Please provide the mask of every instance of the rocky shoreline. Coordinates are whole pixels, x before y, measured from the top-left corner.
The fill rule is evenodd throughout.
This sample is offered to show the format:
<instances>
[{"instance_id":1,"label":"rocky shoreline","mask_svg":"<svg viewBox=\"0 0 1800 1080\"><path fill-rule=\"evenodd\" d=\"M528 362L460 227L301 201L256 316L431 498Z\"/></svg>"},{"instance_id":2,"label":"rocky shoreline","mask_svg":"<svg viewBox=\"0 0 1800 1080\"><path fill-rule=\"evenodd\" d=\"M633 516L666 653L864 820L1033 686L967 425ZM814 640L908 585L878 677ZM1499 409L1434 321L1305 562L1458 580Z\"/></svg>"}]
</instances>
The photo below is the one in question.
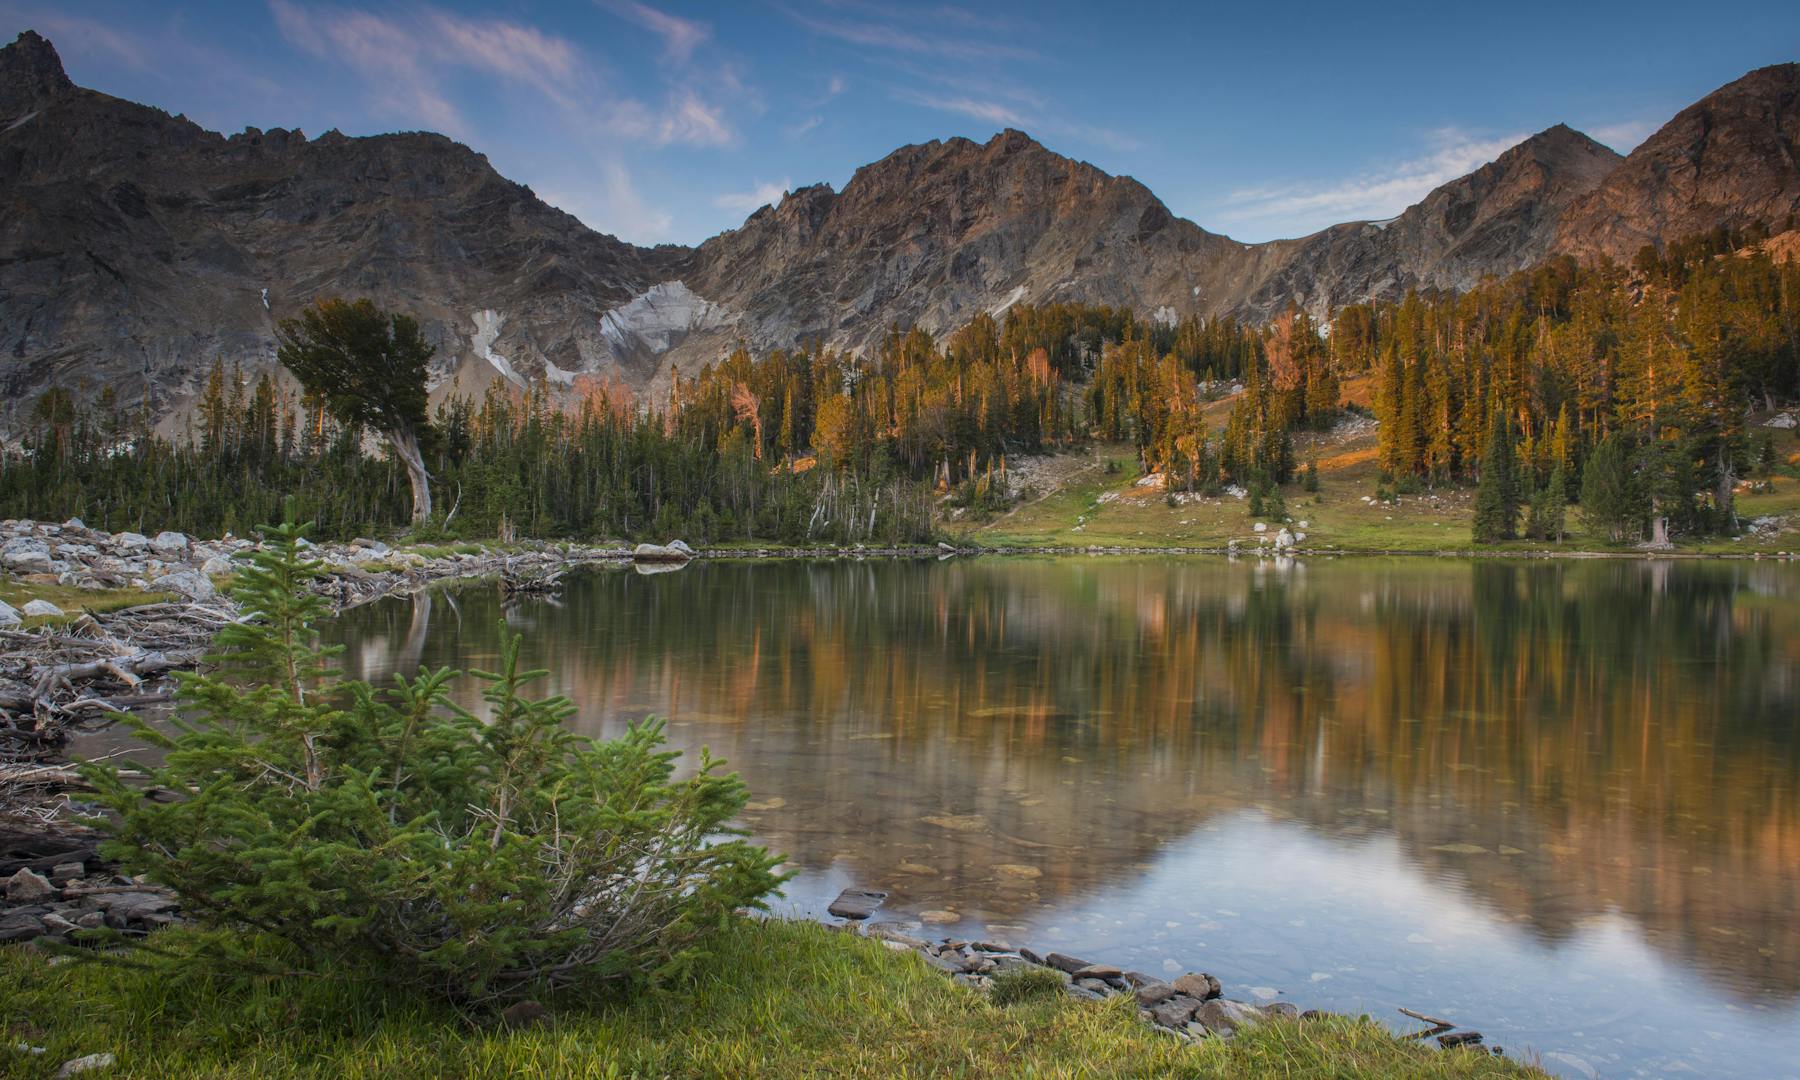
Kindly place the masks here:
<instances>
[{"instance_id":1,"label":"rocky shoreline","mask_svg":"<svg viewBox=\"0 0 1800 1080\"><path fill-rule=\"evenodd\" d=\"M1191 971L1170 980L1056 952L1041 952L1007 943L949 938L928 941L892 924L869 922L887 894L868 890L847 888L827 909L830 916L844 921L831 925L878 940L894 951L913 953L929 966L947 975L958 985L979 993L993 993L999 980L1038 970L1060 983L1063 992L1080 1000L1099 1001L1129 996L1142 1021L1171 1036L1186 1041L1231 1037L1241 1026L1275 1020L1312 1021L1335 1015L1318 1009L1302 1010L1288 1001L1259 1005L1223 997L1221 981L1210 973ZM1431 1026L1403 1038L1435 1038L1443 1049L1464 1048L1501 1054L1502 1047L1484 1045L1484 1035L1444 1020L1401 1008L1402 1013Z\"/></svg>"}]
</instances>

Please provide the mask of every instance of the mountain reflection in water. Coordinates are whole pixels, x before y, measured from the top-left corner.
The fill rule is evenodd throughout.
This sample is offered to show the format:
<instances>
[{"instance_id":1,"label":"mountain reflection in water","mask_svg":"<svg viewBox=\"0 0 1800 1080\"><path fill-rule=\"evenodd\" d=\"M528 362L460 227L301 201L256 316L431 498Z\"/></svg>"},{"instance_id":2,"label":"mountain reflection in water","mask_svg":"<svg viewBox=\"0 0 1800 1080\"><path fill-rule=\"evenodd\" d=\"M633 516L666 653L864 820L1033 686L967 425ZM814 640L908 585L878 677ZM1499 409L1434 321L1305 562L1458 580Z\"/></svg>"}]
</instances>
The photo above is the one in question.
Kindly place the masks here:
<instances>
[{"instance_id":1,"label":"mountain reflection in water","mask_svg":"<svg viewBox=\"0 0 1800 1080\"><path fill-rule=\"evenodd\" d=\"M580 706L578 729L600 738L649 713L666 717L676 746L708 745L745 775L755 795L746 823L799 870L786 909L817 913L847 883L890 890L885 916L1072 949L1148 970L1206 968L1248 997L1280 992L1302 1004L1392 1016L1398 1004L1450 1015L1571 1075L1798 1075L1800 1042L1800 570L1771 562L1336 560L1284 564L1200 559L1044 559L699 564L654 578L604 570L572 579L561 597L502 608L497 590L476 588L353 611L337 623L350 673L375 680L420 666L491 667L501 618L526 636L526 659ZM458 700L477 709L478 688L464 682Z\"/></svg>"}]
</instances>

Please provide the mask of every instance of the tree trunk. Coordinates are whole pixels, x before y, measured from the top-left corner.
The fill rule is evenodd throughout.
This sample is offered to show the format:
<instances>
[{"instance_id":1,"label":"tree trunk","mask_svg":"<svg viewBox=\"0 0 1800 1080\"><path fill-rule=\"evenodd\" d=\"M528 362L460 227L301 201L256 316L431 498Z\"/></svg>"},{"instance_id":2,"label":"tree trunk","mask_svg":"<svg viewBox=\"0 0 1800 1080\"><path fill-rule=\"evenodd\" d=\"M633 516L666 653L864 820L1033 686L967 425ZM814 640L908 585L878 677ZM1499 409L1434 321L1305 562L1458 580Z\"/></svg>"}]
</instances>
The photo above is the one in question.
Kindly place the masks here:
<instances>
[{"instance_id":1,"label":"tree trunk","mask_svg":"<svg viewBox=\"0 0 1800 1080\"><path fill-rule=\"evenodd\" d=\"M429 522L432 510L429 477L424 465L416 433L409 428L403 428L390 433L390 439L396 454L406 467L413 497L412 522L415 527Z\"/></svg>"}]
</instances>

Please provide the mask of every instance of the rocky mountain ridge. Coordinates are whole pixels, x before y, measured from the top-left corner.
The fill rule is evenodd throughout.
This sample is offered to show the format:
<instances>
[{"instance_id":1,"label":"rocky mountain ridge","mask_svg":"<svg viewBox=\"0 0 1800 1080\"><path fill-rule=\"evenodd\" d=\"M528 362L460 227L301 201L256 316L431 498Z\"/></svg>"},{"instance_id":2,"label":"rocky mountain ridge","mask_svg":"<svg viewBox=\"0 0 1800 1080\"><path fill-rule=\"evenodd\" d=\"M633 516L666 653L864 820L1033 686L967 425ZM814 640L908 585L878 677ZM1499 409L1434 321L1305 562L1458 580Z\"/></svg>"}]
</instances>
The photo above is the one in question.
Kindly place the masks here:
<instances>
[{"instance_id":1,"label":"rocky mountain ridge","mask_svg":"<svg viewBox=\"0 0 1800 1080\"><path fill-rule=\"evenodd\" d=\"M1159 319L1227 313L1263 320L1296 303L1324 317L1340 305L1426 287L1460 289L1560 253L1627 259L1637 246L1755 217L1778 225L1799 206L1800 64L1759 69L1688 108L1626 158L1561 124L1539 133L1386 222L1352 222L1297 239L1245 245L1174 215L1144 184L1062 156L1010 129L983 143L957 138L903 147L858 171L840 193L823 184L802 188L697 247L641 248L593 231L495 172L480 154L437 134L307 137L280 129L218 136L180 117L73 85L48 41L29 31L0 52L0 428L17 426L21 410L50 384L91 392L103 385L162 416L179 416L215 360L254 370L273 361L275 321L322 295L361 295L417 314L440 351L439 385L476 393L494 379L568 384L585 374L654 393L675 369L693 369L742 342L762 348L816 341L863 348L896 324L946 332L980 312L1058 300L1125 305Z\"/></svg>"}]
</instances>

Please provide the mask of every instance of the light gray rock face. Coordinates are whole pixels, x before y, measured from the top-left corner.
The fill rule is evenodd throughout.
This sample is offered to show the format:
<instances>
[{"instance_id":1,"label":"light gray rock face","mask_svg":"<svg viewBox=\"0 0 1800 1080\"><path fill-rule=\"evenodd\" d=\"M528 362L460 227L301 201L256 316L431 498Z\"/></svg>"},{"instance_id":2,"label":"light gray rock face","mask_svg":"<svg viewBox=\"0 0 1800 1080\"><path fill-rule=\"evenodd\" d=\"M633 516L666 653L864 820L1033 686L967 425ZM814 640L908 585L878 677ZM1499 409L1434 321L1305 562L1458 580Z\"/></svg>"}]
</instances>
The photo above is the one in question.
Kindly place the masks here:
<instances>
[{"instance_id":1,"label":"light gray rock face","mask_svg":"<svg viewBox=\"0 0 1800 1080\"><path fill-rule=\"evenodd\" d=\"M182 570L156 577L151 584L156 590L175 593L193 600L202 601L209 600L217 596L217 590L206 576L194 570Z\"/></svg>"},{"instance_id":2,"label":"light gray rock face","mask_svg":"<svg viewBox=\"0 0 1800 1080\"><path fill-rule=\"evenodd\" d=\"M54 617L63 615L64 611L54 603L41 599L35 599L26 603L21 610L23 615L30 617Z\"/></svg>"},{"instance_id":3,"label":"light gray rock face","mask_svg":"<svg viewBox=\"0 0 1800 1080\"><path fill-rule=\"evenodd\" d=\"M21 613L4 601L0 601L0 629L10 629L18 627L22 621Z\"/></svg>"},{"instance_id":4,"label":"light gray rock face","mask_svg":"<svg viewBox=\"0 0 1800 1080\"><path fill-rule=\"evenodd\" d=\"M172 562L185 558L189 553L190 541L186 535L178 532L165 531L158 534L150 543L151 550L161 559Z\"/></svg>"}]
</instances>

